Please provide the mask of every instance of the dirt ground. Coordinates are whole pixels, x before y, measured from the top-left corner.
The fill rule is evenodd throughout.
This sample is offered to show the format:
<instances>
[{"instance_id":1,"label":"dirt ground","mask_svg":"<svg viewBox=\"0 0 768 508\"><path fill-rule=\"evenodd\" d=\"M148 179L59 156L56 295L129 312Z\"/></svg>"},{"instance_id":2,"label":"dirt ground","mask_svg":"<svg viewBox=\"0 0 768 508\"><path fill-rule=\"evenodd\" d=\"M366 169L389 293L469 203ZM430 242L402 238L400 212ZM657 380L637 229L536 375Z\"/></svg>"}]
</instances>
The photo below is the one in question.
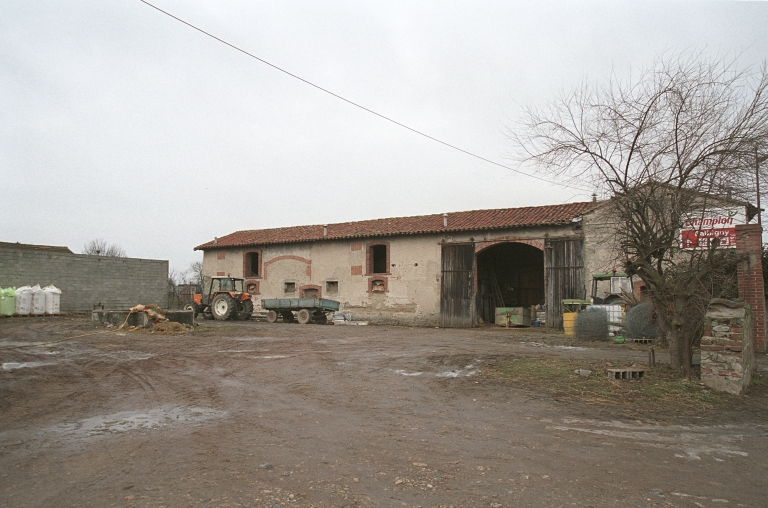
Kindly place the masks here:
<instances>
[{"instance_id":1,"label":"dirt ground","mask_svg":"<svg viewBox=\"0 0 768 508\"><path fill-rule=\"evenodd\" d=\"M501 359L542 356L646 362L648 349L604 344L572 347L562 337L535 330L452 330L396 327L275 324L248 322L206 322L187 336L112 331L34 347L6 348L104 331L83 317L61 317L0 319L0 399L0 506L18 507L85 506L176 507L355 507L680 506L685 507L766 506L768 467L768 433L765 389L711 411L658 414L636 409L631 413L547 396L498 381L485 373Z\"/></svg>"}]
</instances>

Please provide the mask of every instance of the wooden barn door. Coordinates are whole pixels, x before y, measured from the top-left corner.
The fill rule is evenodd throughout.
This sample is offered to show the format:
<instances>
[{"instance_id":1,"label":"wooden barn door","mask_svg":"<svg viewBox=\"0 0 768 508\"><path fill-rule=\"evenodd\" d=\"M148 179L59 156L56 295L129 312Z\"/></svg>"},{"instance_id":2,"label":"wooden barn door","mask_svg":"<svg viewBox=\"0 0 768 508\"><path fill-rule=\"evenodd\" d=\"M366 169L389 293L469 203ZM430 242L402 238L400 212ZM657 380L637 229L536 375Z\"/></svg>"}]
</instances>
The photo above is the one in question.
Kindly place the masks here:
<instances>
[{"instance_id":1,"label":"wooden barn door","mask_svg":"<svg viewBox=\"0 0 768 508\"><path fill-rule=\"evenodd\" d=\"M547 313L546 318L547 327L562 329L562 308L561 299L583 299L586 295L584 283L583 239L577 238L549 239L545 240L545 268Z\"/></svg>"},{"instance_id":2,"label":"wooden barn door","mask_svg":"<svg viewBox=\"0 0 768 508\"><path fill-rule=\"evenodd\" d=\"M451 244L442 246L442 271L440 309L440 326L447 328L458 328L471 327L475 325L474 285L474 244Z\"/></svg>"}]
</instances>

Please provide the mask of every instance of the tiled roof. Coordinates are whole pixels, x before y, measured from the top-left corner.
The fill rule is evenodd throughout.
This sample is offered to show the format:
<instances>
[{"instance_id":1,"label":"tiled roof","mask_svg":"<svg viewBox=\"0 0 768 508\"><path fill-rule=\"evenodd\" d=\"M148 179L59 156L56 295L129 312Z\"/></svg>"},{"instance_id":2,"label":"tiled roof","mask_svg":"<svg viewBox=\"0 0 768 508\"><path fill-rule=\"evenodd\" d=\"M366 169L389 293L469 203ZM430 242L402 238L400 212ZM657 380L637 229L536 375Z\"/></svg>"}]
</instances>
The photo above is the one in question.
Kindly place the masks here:
<instances>
[{"instance_id":1,"label":"tiled roof","mask_svg":"<svg viewBox=\"0 0 768 508\"><path fill-rule=\"evenodd\" d=\"M444 227L444 215L440 214L380 219L332 224L327 224L327 235L324 235L324 225L299 226L269 229L239 231L195 247L196 250L330 240L405 235L472 231L539 226L562 225L570 223L572 219L590 210L595 206L592 201L566 204L534 207L494 209L447 213L448 226Z\"/></svg>"},{"instance_id":2,"label":"tiled roof","mask_svg":"<svg viewBox=\"0 0 768 508\"><path fill-rule=\"evenodd\" d=\"M54 246L38 245L26 244L7 242L0 242L0 248L26 250L37 250L50 251L64 253L73 253L68 247L64 246Z\"/></svg>"}]
</instances>

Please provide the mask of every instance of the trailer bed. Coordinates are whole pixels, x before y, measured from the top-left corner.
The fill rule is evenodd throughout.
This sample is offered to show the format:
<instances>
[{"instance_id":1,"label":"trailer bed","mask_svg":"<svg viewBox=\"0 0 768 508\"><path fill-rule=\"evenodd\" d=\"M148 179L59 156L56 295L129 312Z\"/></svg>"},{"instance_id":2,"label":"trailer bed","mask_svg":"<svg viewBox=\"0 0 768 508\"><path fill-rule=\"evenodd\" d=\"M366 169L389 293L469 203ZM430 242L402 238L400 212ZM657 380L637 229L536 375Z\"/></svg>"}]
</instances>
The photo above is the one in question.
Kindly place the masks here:
<instances>
[{"instance_id":1,"label":"trailer bed","mask_svg":"<svg viewBox=\"0 0 768 508\"><path fill-rule=\"evenodd\" d=\"M286 310L315 309L327 311L338 311L340 307L340 303L332 300L313 298L288 298L284 299L265 299L261 300L262 309L279 311Z\"/></svg>"}]
</instances>

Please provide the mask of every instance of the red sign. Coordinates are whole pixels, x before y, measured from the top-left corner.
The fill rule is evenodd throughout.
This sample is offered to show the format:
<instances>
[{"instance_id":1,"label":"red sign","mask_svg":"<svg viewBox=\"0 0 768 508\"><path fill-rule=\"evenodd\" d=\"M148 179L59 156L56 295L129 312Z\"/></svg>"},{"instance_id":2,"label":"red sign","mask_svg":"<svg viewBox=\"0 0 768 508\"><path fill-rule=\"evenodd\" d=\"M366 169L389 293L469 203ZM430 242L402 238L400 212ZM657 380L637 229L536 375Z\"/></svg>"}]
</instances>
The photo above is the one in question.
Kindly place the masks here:
<instances>
[{"instance_id":1,"label":"red sign","mask_svg":"<svg viewBox=\"0 0 768 508\"><path fill-rule=\"evenodd\" d=\"M718 239L717 248L736 248L735 226L730 228L702 229L685 229L681 231L683 249L705 249L709 248L712 239Z\"/></svg>"}]
</instances>

